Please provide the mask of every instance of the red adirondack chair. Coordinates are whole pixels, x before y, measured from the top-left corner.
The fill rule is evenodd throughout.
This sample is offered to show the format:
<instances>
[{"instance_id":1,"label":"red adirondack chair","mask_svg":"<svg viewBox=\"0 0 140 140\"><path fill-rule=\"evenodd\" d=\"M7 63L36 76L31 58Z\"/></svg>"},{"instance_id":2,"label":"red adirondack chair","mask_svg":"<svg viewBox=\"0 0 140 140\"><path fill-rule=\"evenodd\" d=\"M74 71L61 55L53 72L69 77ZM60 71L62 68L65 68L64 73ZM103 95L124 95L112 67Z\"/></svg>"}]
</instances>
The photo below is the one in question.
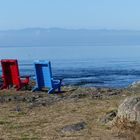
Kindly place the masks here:
<instances>
[{"instance_id":1,"label":"red adirondack chair","mask_svg":"<svg viewBox=\"0 0 140 140\"><path fill-rule=\"evenodd\" d=\"M1 89L8 89L10 85L11 86L15 86L16 90L18 90L28 85L29 81L29 76L20 76L19 74L18 63L16 59L3 59L1 60L2 70L2 77L4 81L2 86Z\"/></svg>"}]
</instances>

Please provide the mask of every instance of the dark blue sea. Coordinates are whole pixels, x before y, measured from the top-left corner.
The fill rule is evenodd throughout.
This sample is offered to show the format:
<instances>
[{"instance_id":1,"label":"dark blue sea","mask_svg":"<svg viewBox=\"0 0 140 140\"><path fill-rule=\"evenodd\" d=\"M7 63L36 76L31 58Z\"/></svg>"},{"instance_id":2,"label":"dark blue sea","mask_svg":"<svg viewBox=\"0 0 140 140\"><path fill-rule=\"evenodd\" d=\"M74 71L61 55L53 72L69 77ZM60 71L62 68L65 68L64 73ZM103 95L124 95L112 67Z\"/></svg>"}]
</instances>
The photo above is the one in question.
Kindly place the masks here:
<instances>
[{"instance_id":1,"label":"dark blue sea","mask_svg":"<svg viewBox=\"0 0 140 140\"><path fill-rule=\"evenodd\" d=\"M125 87L132 83L132 82L140 80L140 46L81 46L83 47L77 46L67 46L59 47L61 46L51 47L12 47L0 47L0 59L9 58L18 59L19 63L20 70L20 74L26 74L34 76L34 60L50 60L52 65L52 71L55 78L63 78L63 85L74 85L89 86L110 87L114 88L119 87L117 88ZM1 68L0 71L1 74Z\"/></svg>"}]
</instances>

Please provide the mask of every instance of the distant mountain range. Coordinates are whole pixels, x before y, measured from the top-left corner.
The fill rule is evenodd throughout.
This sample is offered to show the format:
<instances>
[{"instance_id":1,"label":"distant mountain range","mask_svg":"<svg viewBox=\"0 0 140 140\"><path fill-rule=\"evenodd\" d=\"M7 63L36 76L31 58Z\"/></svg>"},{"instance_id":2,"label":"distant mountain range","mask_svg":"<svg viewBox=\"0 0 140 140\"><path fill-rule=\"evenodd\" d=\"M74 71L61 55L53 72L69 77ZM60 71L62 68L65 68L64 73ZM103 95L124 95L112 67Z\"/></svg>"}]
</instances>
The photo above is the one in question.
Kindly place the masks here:
<instances>
[{"instance_id":1,"label":"distant mountain range","mask_svg":"<svg viewBox=\"0 0 140 140\"><path fill-rule=\"evenodd\" d=\"M83 46L104 46L113 45L111 46L118 45L140 45L140 31L119 30L98 30L78 29L71 29L51 28L47 28L49 29L41 28L26 28L28 29L14 30L0 31L0 47L5 47L5 46L9 47L16 46L22 47L21 46L29 47L36 46Z\"/></svg>"}]
</instances>

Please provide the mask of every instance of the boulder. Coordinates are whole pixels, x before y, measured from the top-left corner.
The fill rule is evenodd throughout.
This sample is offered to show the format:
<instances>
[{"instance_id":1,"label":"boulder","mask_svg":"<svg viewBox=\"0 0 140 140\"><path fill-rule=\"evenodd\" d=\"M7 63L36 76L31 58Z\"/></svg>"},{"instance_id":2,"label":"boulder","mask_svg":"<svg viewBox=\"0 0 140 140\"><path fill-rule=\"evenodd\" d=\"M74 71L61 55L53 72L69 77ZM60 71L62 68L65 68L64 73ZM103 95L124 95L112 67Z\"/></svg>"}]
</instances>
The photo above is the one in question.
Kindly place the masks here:
<instances>
[{"instance_id":1,"label":"boulder","mask_svg":"<svg viewBox=\"0 0 140 140\"><path fill-rule=\"evenodd\" d=\"M104 124L105 124L111 121L115 118L117 114L117 110L113 110L107 113L102 117L100 118L100 122Z\"/></svg>"},{"instance_id":2,"label":"boulder","mask_svg":"<svg viewBox=\"0 0 140 140\"><path fill-rule=\"evenodd\" d=\"M132 83L131 86L135 87L140 86L140 81L136 81Z\"/></svg>"},{"instance_id":3,"label":"boulder","mask_svg":"<svg viewBox=\"0 0 140 140\"><path fill-rule=\"evenodd\" d=\"M134 97L129 97L125 99L121 105L120 105L118 109L117 118L121 119L125 119L131 122L135 122L139 124L140 124L140 96L132 96Z\"/></svg>"},{"instance_id":4,"label":"boulder","mask_svg":"<svg viewBox=\"0 0 140 140\"><path fill-rule=\"evenodd\" d=\"M136 81L134 82L128 86L128 88L132 89L135 88L133 89L137 88L140 88L140 81Z\"/></svg>"},{"instance_id":5,"label":"boulder","mask_svg":"<svg viewBox=\"0 0 140 140\"><path fill-rule=\"evenodd\" d=\"M61 132L65 133L63 132L70 132L79 131L83 129L85 129L86 123L84 122L79 122L79 123L67 125L62 128L61 131Z\"/></svg>"}]
</instances>

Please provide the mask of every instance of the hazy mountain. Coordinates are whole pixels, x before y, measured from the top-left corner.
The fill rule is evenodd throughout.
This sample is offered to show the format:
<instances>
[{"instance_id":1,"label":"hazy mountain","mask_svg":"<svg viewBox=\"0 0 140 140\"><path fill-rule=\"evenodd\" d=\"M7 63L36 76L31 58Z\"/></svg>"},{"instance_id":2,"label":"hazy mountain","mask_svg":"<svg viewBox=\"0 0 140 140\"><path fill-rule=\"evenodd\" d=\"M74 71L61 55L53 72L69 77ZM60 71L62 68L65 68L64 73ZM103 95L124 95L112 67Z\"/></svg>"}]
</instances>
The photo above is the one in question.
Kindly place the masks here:
<instances>
[{"instance_id":1,"label":"hazy mountain","mask_svg":"<svg viewBox=\"0 0 140 140\"><path fill-rule=\"evenodd\" d=\"M73 45L77 46L96 46L101 45L99 46L110 45L140 45L140 31L136 31L118 30L96 30L80 29L76 30L72 29L50 28L51 29L39 28L28 28L26 29L18 30L14 30L0 31L0 46L10 46L8 47L17 46L43 46L69 46Z\"/></svg>"}]
</instances>

